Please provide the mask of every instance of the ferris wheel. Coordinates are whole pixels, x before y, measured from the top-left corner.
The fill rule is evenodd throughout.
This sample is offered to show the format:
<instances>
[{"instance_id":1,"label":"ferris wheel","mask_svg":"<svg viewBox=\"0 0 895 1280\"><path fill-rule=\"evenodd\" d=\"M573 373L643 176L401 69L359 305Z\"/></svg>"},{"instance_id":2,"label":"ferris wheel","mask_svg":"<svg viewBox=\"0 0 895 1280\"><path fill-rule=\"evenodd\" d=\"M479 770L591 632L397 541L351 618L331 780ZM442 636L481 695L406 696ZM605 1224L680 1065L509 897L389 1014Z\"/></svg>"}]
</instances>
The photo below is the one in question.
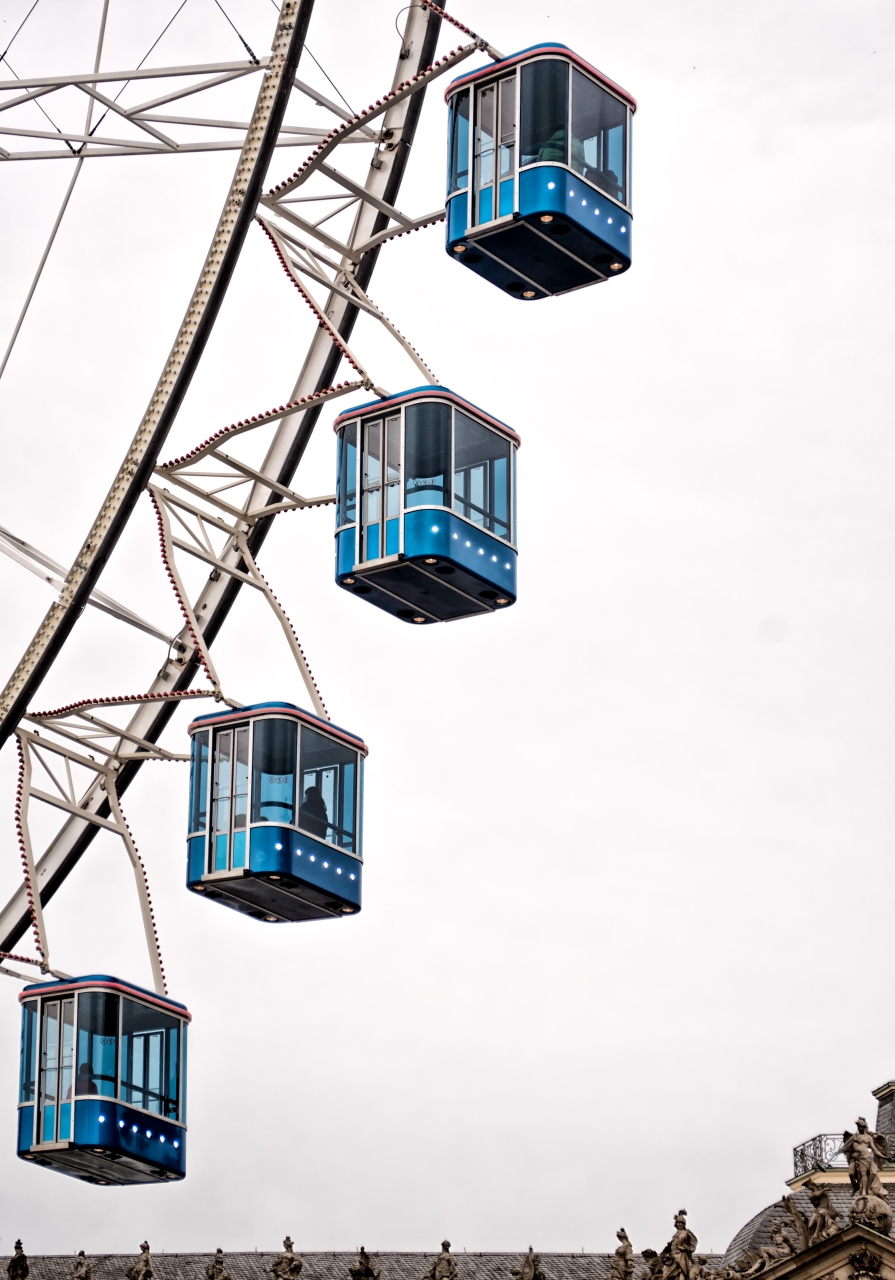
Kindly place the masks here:
<instances>
[{"instance_id":1,"label":"ferris wheel","mask_svg":"<svg viewBox=\"0 0 895 1280\"><path fill-rule=\"evenodd\" d=\"M102 0L93 68L69 74L0 79L0 164L25 160L71 164L69 185L0 366L6 369L83 165L90 159L186 155L223 149L238 152L233 178L189 303L142 419L74 562L67 569L8 530L0 529L0 550L52 583L59 593L0 695L0 746L14 736L20 764L15 809L23 883L0 913L0 972L24 981L17 1153L22 1158L99 1185L180 1180L186 1173L185 1078L189 1011L169 995L146 874L120 800L145 762L188 762L187 890L266 924L349 917L362 909L364 741L355 731L333 724L299 637L257 559L274 520L286 511L335 508L335 586L412 627L493 614L511 607L517 596L516 431L499 417L438 382L422 356L373 299L370 283L383 251L399 237L443 221L447 256L518 302L538 301L609 280L631 267L630 138L635 99L569 48L547 42L508 56L431 0L417 0L401 12L400 53L376 100L359 113L301 79L314 0L284 0L276 15L270 54L258 57L217 0L248 56L237 61L105 68L103 50L110 0ZM316 323L288 401L220 427L179 457L165 459L165 443L205 349L248 235L266 238L270 266ZM134 872L153 979L152 991L109 974L69 975L52 960L43 909L103 829L121 838ZM80 699L42 710L38 690L87 605L166 643L160 670L134 673L132 694ZM307 706L276 700L242 706L216 667L211 650L244 586L258 592L283 636L304 687ZM156 518L159 554L184 621L174 638L97 589L103 569L139 503L150 504ZM407 214L398 203L425 97L434 80L447 101L448 183L445 205ZM299 465L326 407L337 400L335 492L309 495L296 488ZM412 369L407 386L389 388L352 342L359 316L369 316ZM256 93L247 121L216 115L219 91L241 85ZM192 703L188 753L160 740L182 702ZM30 821L36 803L56 811L60 824L45 848L37 848ZM81 93L86 119L69 127L50 116L55 103ZM273 160L297 156L292 175L266 188ZM185 563L198 561L208 573L198 594L189 593ZM285 123L296 103L307 109L315 124ZM444 32L460 42L439 53Z\"/></svg>"}]
</instances>

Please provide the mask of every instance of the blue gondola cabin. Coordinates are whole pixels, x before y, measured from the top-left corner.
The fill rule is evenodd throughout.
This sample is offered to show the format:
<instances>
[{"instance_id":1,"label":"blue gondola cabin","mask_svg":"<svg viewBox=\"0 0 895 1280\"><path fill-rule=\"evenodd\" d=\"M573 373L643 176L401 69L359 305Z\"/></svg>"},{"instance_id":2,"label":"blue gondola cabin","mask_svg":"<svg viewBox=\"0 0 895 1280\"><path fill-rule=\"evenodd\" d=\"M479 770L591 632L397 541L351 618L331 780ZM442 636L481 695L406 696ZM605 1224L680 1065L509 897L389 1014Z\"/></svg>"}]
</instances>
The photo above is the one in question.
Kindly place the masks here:
<instances>
[{"instance_id":1,"label":"blue gondola cabin","mask_svg":"<svg viewBox=\"0 0 895 1280\"><path fill-rule=\"evenodd\" d=\"M516 599L515 458L520 437L510 428L442 386L426 386L352 408L334 421L339 450L336 543L336 581L341 587L407 623L424 624L492 613L512 605Z\"/></svg>"},{"instance_id":2,"label":"blue gondola cabin","mask_svg":"<svg viewBox=\"0 0 895 1280\"><path fill-rule=\"evenodd\" d=\"M449 108L449 161L445 243L449 255L517 299L530 300L561 294L620 275L631 266L631 125L636 102L630 95L564 45L545 42L455 80L445 93Z\"/></svg>"},{"instance_id":3,"label":"blue gondola cabin","mask_svg":"<svg viewBox=\"0 0 895 1280\"><path fill-rule=\"evenodd\" d=\"M185 1176L186 1134L186 1036L190 1015L182 1004L106 974L28 985L20 995L22 1018L17 1154L22 1159L98 1185L123 1185L181 1180Z\"/></svg>"},{"instance_id":4,"label":"blue gondola cabin","mask_svg":"<svg viewBox=\"0 0 895 1280\"><path fill-rule=\"evenodd\" d=\"M273 923L339 917L361 910L362 768L367 749L362 739L288 702L269 702L200 716L188 728L192 740L187 882L189 890L257 919Z\"/></svg>"}]
</instances>

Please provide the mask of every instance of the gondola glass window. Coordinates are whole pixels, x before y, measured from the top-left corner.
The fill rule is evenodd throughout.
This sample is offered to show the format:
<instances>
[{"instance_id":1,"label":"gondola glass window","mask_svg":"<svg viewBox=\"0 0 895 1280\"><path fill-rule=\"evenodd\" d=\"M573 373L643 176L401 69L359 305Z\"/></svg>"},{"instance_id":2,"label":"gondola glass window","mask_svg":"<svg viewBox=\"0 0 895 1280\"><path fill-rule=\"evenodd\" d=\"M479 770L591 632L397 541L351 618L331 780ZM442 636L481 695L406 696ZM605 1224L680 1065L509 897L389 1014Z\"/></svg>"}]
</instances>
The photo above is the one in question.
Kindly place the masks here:
<instances>
[{"instance_id":1,"label":"gondola glass window","mask_svg":"<svg viewBox=\"0 0 895 1280\"><path fill-rule=\"evenodd\" d=\"M523 167L538 163L550 162L567 163L568 82L569 66L567 62L551 59L535 61L522 67L521 163Z\"/></svg>"},{"instance_id":2,"label":"gondola glass window","mask_svg":"<svg viewBox=\"0 0 895 1280\"><path fill-rule=\"evenodd\" d=\"M483 427L461 412L456 412L454 474L454 510L475 524L494 533L498 537L509 540L510 534L509 502L510 498L510 442Z\"/></svg>"},{"instance_id":3,"label":"gondola glass window","mask_svg":"<svg viewBox=\"0 0 895 1280\"><path fill-rule=\"evenodd\" d=\"M295 823L295 782L297 727L295 722L279 719L263 719L256 722L254 730L253 779L252 793L253 797L252 822L273 822L291 824Z\"/></svg>"},{"instance_id":4,"label":"gondola glass window","mask_svg":"<svg viewBox=\"0 0 895 1280\"><path fill-rule=\"evenodd\" d=\"M630 144L631 119L636 106L633 98L564 45L544 43L460 78L448 88L450 148L446 247L451 256L517 298L534 299L597 283L627 269L631 261Z\"/></svg>"},{"instance_id":5,"label":"gondola glass window","mask_svg":"<svg viewBox=\"0 0 895 1280\"><path fill-rule=\"evenodd\" d=\"M304 724L301 729L300 755L302 803L299 809L298 828L347 851L355 851L357 752L334 742Z\"/></svg>"},{"instance_id":6,"label":"gondola glass window","mask_svg":"<svg viewBox=\"0 0 895 1280\"><path fill-rule=\"evenodd\" d=\"M623 204L627 204L626 122L627 114L624 104L580 72L576 67L572 69L572 94L571 167L583 177Z\"/></svg>"},{"instance_id":7,"label":"gondola glass window","mask_svg":"<svg viewBox=\"0 0 895 1280\"><path fill-rule=\"evenodd\" d=\"M360 905L361 762L367 750L359 738L287 703L267 703L199 718L190 728L193 746L188 867L188 885L193 890L256 917L270 920L314 918L357 911ZM205 820L209 802L198 793L211 789L212 830ZM390 483L386 472L384 505L388 510Z\"/></svg>"},{"instance_id":8,"label":"gondola glass window","mask_svg":"<svg viewBox=\"0 0 895 1280\"><path fill-rule=\"evenodd\" d=\"M23 994L18 1156L92 1182L131 1183L184 1176L186 1029L189 1016L183 1006L104 974L28 987Z\"/></svg>"},{"instance_id":9,"label":"gondola glass window","mask_svg":"<svg viewBox=\"0 0 895 1280\"><path fill-rule=\"evenodd\" d=\"M121 1027L121 1090L123 1100L146 1111L171 1119L179 1117L179 1045L180 1021L128 999L122 1002Z\"/></svg>"},{"instance_id":10,"label":"gondola glass window","mask_svg":"<svg viewBox=\"0 0 895 1280\"><path fill-rule=\"evenodd\" d=\"M77 1042L76 1095L116 1096L118 1075L118 1041L119 997L106 991L83 992L79 999Z\"/></svg>"},{"instance_id":11,"label":"gondola glass window","mask_svg":"<svg viewBox=\"0 0 895 1280\"><path fill-rule=\"evenodd\" d=\"M414 389L383 402L359 406L335 420L339 438L339 480L336 577L338 584L404 620L417 624L492 612L515 602L515 453L520 439L512 429L441 386ZM360 483L365 492L360 514L352 497ZM384 441L386 468L381 465Z\"/></svg>"}]
</instances>

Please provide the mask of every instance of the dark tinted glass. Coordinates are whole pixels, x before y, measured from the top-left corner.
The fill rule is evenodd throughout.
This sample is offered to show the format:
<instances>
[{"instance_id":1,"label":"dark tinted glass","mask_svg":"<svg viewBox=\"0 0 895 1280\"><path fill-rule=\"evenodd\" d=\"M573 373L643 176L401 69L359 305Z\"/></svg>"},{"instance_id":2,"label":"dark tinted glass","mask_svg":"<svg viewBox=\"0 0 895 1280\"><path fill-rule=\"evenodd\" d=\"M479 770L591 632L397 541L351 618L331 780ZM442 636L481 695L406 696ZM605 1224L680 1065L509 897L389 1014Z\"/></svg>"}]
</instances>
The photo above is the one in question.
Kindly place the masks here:
<instances>
[{"instance_id":1,"label":"dark tinted glass","mask_svg":"<svg viewBox=\"0 0 895 1280\"><path fill-rule=\"evenodd\" d=\"M521 113L520 166L546 160L566 164L568 115L568 63L556 60L540 60L521 67Z\"/></svg>"},{"instance_id":2,"label":"dark tinted glass","mask_svg":"<svg viewBox=\"0 0 895 1280\"><path fill-rule=\"evenodd\" d=\"M353 523L356 518L357 432L357 422L346 425L339 437L339 456L337 486L337 527Z\"/></svg>"},{"instance_id":3,"label":"dark tinted glass","mask_svg":"<svg viewBox=\"0 0 895 1280\"><path fill-rule=\"evenodd\" d=\"M295 824L295 780L297 733L295 721L266 719L257 722L254 729L254 745L252 767L252 822L279 822Z\"/></svg>"},{"instance_id":4,"label":"dark tinted glass","mask_svg":"<svg viewBox=\"0 0 895 1280\"><path fill-rule=\"evenodd\" d=\"M627 204L625 140L628 111L622 103L577 69L573 69L571 165L581 175L621 202Z\"/></svg>"},{"instance_id":5,"label":"dark tinted glass","mask_svg":"<svg viewBox=\"0 0 895 1280\"><path fill-rule=\"evenodd\" d=\"M37 1063L37 1037L38 1021L36 1000L23 1003L22 1012L22 1032L20 1066L20 1102L31 1102L35 1101Z\"/></svg>"},{"instance_id":6,"label":"dark tinted glass","mask_svg":"<svg viewBox=\"0 0 895 1280\"><path fill-rule=\"evenodd\" d=\"M298 826L309 834L351 852L355 852L355 810L357 767L357 752L303 725L301 732L300 770L301 774L301 802Z\"/></svg>"},{"instance_id":7,"label":"dark tinted glass","mask_svg":"<svg viewBox=\"0 0 895 1280\"><path fill-rule=\"evenodd\" d=\"M449 194L468 187L469 147L469 114L470 94L467 88L452 99L450 118L450 152Z\"/></svg>"},{"instance_id":8,"label":"dark tinted glass","mask_svg":"<svg viewBox=\"0 0 895 1280\"><path fill-rule=\"evenodd\" d=\"M117 1091L118 1014L119 999L116 994L105 992L88 992L79 994L78 1006L75 1092L77 1096L115 1096Z\"/></svg>"},{"instance_id":9,"label":"dark tinted glass","mask_svg":"<svg viewBox=\"0 0 895 1280\"><path fill-rule=\"evenodd\" d=\"M476 422L460 411L455 411L454 510L474 523L504 539L510 539L509 514L509 473L510 445L508 441Z\"/></svg>"},{"instance_id":10,"label":"dark tinted glass","mask_svg":"<svg viewBox=\"0 0 895 1280\"><path fill-rule=\"evenodd\" d=\"M449 506L451 409L449 405L437 402L408 405L405 418L405 507L414 507L426 505Z\"/></svg>"},{"instance_id":11,"label":"dark tinted glass","mask_svg":"<svg viewBox=\"0 0 895 1280\"><path fill-rule=\"evenodd\" d=\"M121 1067L121 1097L124 1102L170 1119L179 1119L179 1060L180 1020L150 1007L125 998L122 1002Z\"/></svg>"},{"instance_id":12,"label":"dark tinted glass","mask_svg":"<svg viewBox=\"0 0 895 1280\"><path fill-rule=\"evenodd\" d=\"M190 810L189 833L205 832L207 823L208 769L209 737L208 730L193 735L191 751L192 755L190 781Z\"/></svg>"}]
</instances>

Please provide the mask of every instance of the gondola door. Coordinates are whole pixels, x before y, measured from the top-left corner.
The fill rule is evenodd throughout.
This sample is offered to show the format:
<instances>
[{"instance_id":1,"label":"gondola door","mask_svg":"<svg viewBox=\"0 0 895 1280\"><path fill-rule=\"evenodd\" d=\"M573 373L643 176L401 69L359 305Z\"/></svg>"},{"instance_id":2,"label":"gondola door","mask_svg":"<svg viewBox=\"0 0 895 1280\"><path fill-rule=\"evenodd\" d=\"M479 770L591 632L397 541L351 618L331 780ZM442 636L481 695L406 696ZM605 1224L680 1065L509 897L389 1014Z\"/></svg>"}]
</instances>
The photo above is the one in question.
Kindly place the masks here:
<instances>
[{"instance_id":1,"label":"gondola door","mask_svg":"<svg viewBox=\"0 0 895 1280\"><path fill-rule=\"evenodd\" d=\"M215 872L244 867L246 863L246 833L248 798L249 754L249 731L248 726L218 731L215 740L213 790L214 828L210 871Z\"/></svg>"},{"instance_id":2,"label":"gondola door","mask_svg":"<svg viewBox=\"0 0 895 1280\"><path fill-rule=\"evenodd\" d=\"M74 999L45 1001L42 1008L38 1135L39 1143L52 1143L70 1140L73 1086L74 1012Z\"/></svg>"}]
</instances>

